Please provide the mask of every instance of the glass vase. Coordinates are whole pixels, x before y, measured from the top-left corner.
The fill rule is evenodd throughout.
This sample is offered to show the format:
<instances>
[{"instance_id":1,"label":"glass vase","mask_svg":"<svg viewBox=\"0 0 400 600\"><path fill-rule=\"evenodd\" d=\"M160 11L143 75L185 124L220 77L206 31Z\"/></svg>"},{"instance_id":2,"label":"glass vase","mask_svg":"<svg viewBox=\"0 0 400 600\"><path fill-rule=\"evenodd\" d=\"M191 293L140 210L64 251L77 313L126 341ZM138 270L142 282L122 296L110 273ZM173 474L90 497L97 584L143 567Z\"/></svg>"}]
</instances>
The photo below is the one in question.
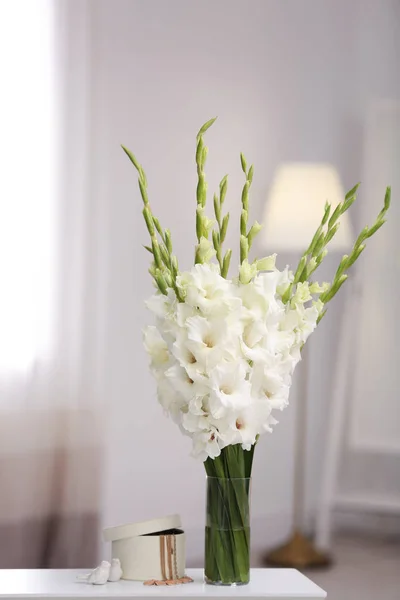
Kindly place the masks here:
<instances>
[{"instance_id":1,"label":"glass vase","mask_svg":"<svg viewBox=\"0 0 400 600\"><path fill-rule=\"evenodd\" d=\"M207 481L205 546L205 579L207 583L217 585L240 585L247 584L250 579L250 486L251 478L224 478L208 476Z\"/></svg>"}]
</instances>

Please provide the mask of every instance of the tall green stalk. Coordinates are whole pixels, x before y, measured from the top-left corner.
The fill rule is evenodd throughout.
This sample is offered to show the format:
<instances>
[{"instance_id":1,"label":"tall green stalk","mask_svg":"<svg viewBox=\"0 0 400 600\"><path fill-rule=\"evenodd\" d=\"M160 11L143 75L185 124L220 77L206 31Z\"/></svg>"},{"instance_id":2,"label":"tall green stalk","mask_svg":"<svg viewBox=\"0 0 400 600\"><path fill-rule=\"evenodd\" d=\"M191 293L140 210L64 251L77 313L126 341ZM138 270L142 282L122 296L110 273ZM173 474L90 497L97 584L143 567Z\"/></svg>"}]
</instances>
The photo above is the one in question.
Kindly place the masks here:
<instances>
[{"instance_id":1,"label":"tall green stalk","mask_svg":"<svg viewBox=\"0 0 400 600\"><path fill-rule=\"evenodd\" d=\"M133 153L124 146L121 146L127 156L138 172L138 183L144 206L142 213L151 239L151 246L145 246L145 249L153 255L153 262L149 270L159 291L166 296L169 287L173 289L179 302L183 301L182 295L176 284L176 278L179 273L178 261L176 256L172 252L172 243L170 231L167 229L164 231L159 221L152 212L148 196L147 185L147 178L144 170L137 160Z\"/></svg>"},{"instance_id":2,"label":"tall green stalk","mask_svg":"<svg viewBox=\"0 0 400 600\"><path fill-rule=\"evenodd\" d=\"M242 584L248 583L250 576L250 481L254 449L254 444L248 452L239 444L223 448L219 457L212 459L208 458L204 463L207 475L207 499L205 549L205 576L209 582L224 584L228 585L233 583Z\"/></svg>"}]
</instances>

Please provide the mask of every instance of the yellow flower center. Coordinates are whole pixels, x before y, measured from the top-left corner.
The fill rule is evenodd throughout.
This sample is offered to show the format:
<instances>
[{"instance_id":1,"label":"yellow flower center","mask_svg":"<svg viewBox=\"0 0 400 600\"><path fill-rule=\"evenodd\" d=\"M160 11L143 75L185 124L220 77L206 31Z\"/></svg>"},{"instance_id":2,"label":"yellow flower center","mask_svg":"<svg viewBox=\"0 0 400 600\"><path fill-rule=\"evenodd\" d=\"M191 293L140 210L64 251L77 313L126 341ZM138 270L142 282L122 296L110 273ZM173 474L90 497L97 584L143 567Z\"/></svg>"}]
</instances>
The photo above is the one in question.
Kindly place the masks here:
<instances>
[{"instance_id":1,"label":"yellow flower center","mask_svg":"<svg viewBox=\"0 0 400 600\"><path fill-rule=\"evenodd\" d=\"M220 387L220 392L221 392L227 395L231 395L233 392L232 388L228 385L223 385L221 386Z\"/></svg>"},{"instance_id":2,"label":"yellow flower center","mask_svg":"<svg viewBox=\"0 0 400 600\"><path fill-rule=\"evenodd\" d=\"M203 343L209 348L213 348L214 346L214 342L210 335L208 335L203 339Z\"/></svg>"}]
</instances>

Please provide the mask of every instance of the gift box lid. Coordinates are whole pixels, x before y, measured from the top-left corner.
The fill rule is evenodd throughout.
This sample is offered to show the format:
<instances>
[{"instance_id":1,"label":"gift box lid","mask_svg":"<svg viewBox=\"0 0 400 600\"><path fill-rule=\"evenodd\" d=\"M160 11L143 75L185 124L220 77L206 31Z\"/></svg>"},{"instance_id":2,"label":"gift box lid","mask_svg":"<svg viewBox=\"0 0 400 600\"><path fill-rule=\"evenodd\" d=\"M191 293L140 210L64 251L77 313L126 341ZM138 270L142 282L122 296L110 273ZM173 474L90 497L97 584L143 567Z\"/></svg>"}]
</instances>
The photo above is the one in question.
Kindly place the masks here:
<instances>
[{"instance_id":1,"label":"gift box lid","mask_svg":"<svg viewBox=\"0 0 400 600\"><path fill-rule=\"evenodd\" d=\"M154 533L165 531L172 529L177 529L181 528L181 520L180 515L175 514L155 519L122 525L104 529L103 536L105 541L112 541Z\"/></svg>"}]
</instances>

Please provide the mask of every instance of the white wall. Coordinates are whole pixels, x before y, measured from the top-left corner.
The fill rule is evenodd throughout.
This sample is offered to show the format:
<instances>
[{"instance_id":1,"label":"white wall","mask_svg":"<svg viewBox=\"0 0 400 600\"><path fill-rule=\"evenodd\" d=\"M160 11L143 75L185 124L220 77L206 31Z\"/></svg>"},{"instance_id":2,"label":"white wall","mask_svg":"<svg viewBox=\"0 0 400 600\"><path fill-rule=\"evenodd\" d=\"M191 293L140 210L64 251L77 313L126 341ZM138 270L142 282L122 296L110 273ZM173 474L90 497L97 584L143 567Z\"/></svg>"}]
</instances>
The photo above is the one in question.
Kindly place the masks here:
<instances>
[{"instance_id":1,"label":"white wall","mask_svg":"<svg viewBox=\"0 0 400 600\"><path fill-rule=\"evenodd\" d=\"M274 169L283 160L327 160L337 165L347 188L359 179L362 160L362 126L364 110L372 96L400 96L397 62L399 45L394 36L398 5L395 1L363 1L201 0L92 0L93 95L92 100L93 192L108 221L108 297L107 389L109 418L104 523L108 525L179 511L189 532L188 555L193 562L201 561L204 505L204 475L202 465L189 457L189 443L164 416L155 399L155 387L147 369L147 359L142 348L141 329L149 319L143 302L153 289L147 272L148 258L140 244L147 243L135 173L118 146L122 143L131 148L145 167L149 179L152 207L163 223L172 230L176 251L184 268L191 264L195 236L194 221L195 193L194 142L199 125L217 114L220 118L206 137L210 150L207 170L211 192L225 173L230 173L231 243L237 243L241 175L239 159L240 150L255 164L253 215L259 219ZM290 526L293 420L293 406L283 414L273 436L265 436L256 451L253 494L254 544L261 549L285 538ZM329 396L330 371L334 362L336 319L340 317L341 302L335 304L315 335L311 349L313 374L309 445L308 501L311 508L315 500ZM332 272L335 261L328 261L327 272Z\"/></svg>"}]
</instances>

